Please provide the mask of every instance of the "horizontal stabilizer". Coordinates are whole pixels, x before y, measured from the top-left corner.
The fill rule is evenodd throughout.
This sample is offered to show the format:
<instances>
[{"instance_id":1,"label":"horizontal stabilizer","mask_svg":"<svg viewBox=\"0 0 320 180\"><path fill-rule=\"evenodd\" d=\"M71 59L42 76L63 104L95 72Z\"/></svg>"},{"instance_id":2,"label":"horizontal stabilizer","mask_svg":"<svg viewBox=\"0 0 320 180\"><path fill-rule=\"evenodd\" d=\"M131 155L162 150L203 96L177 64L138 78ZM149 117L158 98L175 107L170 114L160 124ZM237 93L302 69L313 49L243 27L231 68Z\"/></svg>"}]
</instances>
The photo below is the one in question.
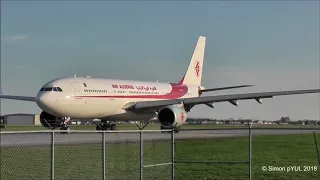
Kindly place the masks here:
<instances>
[{"instance_id":1,"label":"horizontal stabilizer","mask_svg":"<svg viewBox=\"0 0 320 180\"><path fill-rule=\"evenodd\" d=\"M224 87L216 88L206 89L200 90L199 89L200 93L205 92L216 91L230 89L240 88L245 87L250 87L254 85L241 85L239 86L232 86Z\"/></svg>"}]
</instances>

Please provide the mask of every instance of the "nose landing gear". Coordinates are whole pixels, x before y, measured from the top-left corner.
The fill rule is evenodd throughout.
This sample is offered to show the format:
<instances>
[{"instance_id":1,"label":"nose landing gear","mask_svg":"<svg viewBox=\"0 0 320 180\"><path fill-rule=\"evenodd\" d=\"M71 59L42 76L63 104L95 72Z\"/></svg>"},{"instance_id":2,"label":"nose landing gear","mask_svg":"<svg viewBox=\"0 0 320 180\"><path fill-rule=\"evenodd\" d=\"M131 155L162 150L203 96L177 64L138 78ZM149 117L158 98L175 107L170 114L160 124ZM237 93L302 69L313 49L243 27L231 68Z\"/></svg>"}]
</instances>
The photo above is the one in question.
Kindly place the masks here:
<instances>
[{"instance_id":1,"label":"nose landing gear","mask_svg":"<svg viewBox=\"0 0 320 180\"><path fill-rule=\"evenodd\" d=\"M62 124L60 128L60 130L67 130L68 132L66 133L69 133L70 129L70 127L68 125L69 121L70 123L71 118L70 117L67 117L63 118ZM64 133L66 132L62 132L60 133Z\"/></svg>"}]
</instances>

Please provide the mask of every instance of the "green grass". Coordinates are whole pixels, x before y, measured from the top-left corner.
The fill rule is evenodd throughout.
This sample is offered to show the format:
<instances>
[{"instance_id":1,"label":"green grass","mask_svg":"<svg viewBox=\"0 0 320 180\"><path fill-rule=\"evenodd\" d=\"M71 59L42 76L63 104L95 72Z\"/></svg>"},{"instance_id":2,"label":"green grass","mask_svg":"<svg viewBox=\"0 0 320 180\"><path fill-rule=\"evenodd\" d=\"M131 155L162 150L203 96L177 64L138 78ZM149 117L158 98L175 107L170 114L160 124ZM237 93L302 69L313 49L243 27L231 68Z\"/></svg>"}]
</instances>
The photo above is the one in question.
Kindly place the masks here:
<instances>
[{"instance_id":1,"label":"green grass","mask_svg":"<svg viewBox=\"0 0 320 180\"><path fill-rule=\"evenodd\" d=\"M300 135L272 135L254 136L252 143L252 179L305 179L309 180L320 179L320 168L317 164L317 157L312 133ZM67 180L70 179L81 179L85 180L98 179L102 179L102 160L101 162L102 149L101 144L84 144L80 145L57 145L55 149L55 179ZM248 139L238 137L233 138L186 140L176 140L175 151L175 158L176 162L187 161L248 161ZM1 165L0 180L13 179L39 179L44 180L50 177L50 146L34 146L30 147L1 147ZM139 144L126 143L124 144L106 144L107 153L106 158L107 171L106 174L107 179L118 180L126 180L139 179ZM179 180L240 179L248 179L248 164L227 165L223 164L184 164L176 163L175 168L175 179ZM163 140L144 143L144 165L170 162L170 140ZM143 173L144 179L149 180L165 180L170 178L171 168L170 166L164 166L144 168ZM262 171L260 167L265 166L289 167L288 166L305 166L317 166L318 170L315 172L276 172ZM318 134L317 139L320 143L320 134Z\"/></svg>"},{"instance_id":2,"label":"green grass","mask_svg":"<svg viewBox=\"0 0 320 180\"><path fill-rule=\"evenodd\" d=\"M191 125L187 124L182 126L181 125L181 129L208 129L213 128L211 129L218 128L248 128L244 125L234 125L222 124L214 125L210 124L196 125ZM44 127L40 125L36 126L12 126L8 125L5 129L0 129L2 131L28 131L45 130L49 130ZM254 127L265 128L320 128L320 126L318 125L309 125L311 126L305 125L306 126L298 125L253 125L253 129ZM72 130L93 130L97 129L95 125L72 125L70 126ZM117 124L117 130L138 130L137 126L134 124ZM160 125L158 124L150 124L146 126L145 130L158 130L160 129Z\"/></svg>"}]
</instances>

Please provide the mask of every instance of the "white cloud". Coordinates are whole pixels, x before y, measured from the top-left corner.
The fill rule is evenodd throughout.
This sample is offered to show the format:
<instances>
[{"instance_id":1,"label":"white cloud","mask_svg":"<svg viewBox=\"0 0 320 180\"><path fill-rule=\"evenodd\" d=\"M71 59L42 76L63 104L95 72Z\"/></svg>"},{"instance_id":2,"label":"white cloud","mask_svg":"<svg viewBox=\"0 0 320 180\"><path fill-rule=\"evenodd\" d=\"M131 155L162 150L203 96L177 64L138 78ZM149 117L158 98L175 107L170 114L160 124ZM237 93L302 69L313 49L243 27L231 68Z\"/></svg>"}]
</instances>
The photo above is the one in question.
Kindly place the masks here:
<instances>
[{"instance_id":1,"label":"white cloud","mask_svg":"<svg viewBox=\"0 0 320 180\"><path fill-rule=\"evenodd\" d=\"M11 42L20 40L24 40L28 38L30 36L28 35L5 35L1 37L1 39L7 42Z\"/></svg>"}]
</instances>

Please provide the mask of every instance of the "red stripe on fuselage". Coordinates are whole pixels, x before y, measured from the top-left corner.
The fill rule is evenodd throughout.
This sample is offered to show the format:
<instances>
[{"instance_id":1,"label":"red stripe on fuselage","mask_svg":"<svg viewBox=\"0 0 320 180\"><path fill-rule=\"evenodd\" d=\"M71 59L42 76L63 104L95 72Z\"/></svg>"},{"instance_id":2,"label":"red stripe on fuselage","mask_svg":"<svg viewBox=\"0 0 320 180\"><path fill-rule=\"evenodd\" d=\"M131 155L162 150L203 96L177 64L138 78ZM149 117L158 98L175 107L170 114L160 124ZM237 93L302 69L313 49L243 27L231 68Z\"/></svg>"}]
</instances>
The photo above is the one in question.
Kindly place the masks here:
<instances>
[{"instance_id":1,"label":"red stripe on fuselage","mask_svg":"<svg viewBox=\"0 0 320 180\"><path fill-rule=\"evenodd\" d=\"M108 96L76 96L74 97L87 98L137 98L142 99L140 98L149 99L176 99L182 97L187 94L188 90L188 88L186 85L174 84L173 83L169 85L173 86L172 87L171 92L161 95L122 95L116 96L118 95Z\"/></svg>"}]
</instances>

